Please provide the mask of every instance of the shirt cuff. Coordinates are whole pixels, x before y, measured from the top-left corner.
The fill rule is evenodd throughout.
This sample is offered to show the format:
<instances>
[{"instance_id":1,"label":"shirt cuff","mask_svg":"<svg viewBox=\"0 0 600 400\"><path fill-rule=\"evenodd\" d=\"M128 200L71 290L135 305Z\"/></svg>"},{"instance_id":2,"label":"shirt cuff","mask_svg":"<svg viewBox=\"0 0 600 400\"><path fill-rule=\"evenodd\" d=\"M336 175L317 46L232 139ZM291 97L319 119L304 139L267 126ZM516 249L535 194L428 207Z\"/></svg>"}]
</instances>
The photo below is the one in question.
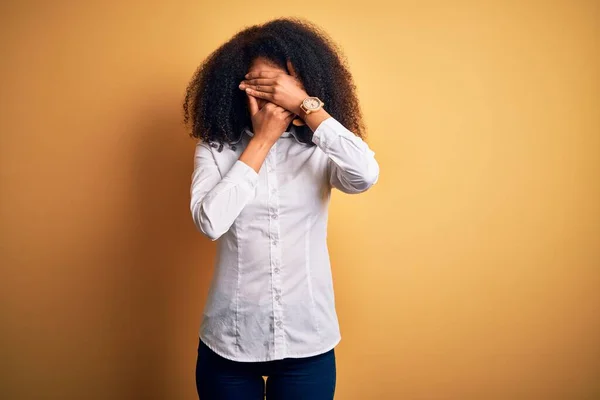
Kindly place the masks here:
<instances>
[{"instance_id":1,"label":"shirt cuff","mask_svg":"<svg viewBox=\"0 0 600 400\"><path fill-rule=\"evenodd\" d=\"M351 132L347 130L347 128L334 118L330 116L326 119L322 121L314 132L312 138L312 142L319 146L322 150L326 152L329 147L329 144L335 139L340 136L348 136L354 137L355 135Z\"/></svg>"}]
</instances>

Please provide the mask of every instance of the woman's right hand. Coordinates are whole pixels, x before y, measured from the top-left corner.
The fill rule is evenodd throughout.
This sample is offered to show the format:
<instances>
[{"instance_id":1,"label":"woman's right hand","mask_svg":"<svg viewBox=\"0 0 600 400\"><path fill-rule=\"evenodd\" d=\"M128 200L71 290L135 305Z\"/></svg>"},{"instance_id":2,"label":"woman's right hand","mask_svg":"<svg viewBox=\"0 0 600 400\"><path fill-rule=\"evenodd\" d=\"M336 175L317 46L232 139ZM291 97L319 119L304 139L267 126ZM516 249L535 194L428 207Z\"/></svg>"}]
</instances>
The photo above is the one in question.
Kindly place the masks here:
<instances>
[{"instance_id":1,"label":"woman's right hand","mask_svg":"<svg viewBox=\"0 0 600 400\"><path fill-rule=\"evenodd\" d=\"M246 93L248 100L248 104L250 111L254 136L253 139L264 141L270 145L274 144L287 128L295 116L295 114L282 107L270 102L255 97ZM259 100L262 104L259 108Z\"/></svg>"}]
</instances>

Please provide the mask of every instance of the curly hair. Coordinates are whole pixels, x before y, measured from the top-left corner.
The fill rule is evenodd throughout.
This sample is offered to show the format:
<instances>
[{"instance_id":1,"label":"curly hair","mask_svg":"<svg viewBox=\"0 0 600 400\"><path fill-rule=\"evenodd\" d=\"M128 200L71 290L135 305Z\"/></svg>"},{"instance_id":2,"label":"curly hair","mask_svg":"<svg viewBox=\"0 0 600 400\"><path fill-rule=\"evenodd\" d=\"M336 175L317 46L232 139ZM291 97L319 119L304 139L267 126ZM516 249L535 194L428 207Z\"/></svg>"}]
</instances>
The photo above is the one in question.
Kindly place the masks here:
<instances>
[{"instance_id":1,"label":"curly hair","mask_svg":"<svg viewBox=\"0 0 600 400\"><path fill-rule=\"evenodd\" d=\"M260 24L251 26L237 32L231 39L209 54L196 70L187 88L183 108L185 126L191 121L190 137L219 144L219 151L223 149L223 144L237 141L243 133L243 128L252 126L250 112L247 106L246 93L237 88L256 57L264 57L288 72L286 61L290 60L300 81L309 95L319 97L324 103L328 113L356 135L364 139L366 135L354 82L348 68L345 55L325 31L310 21L297 17L282 17ZM300 141L312 146L312 132L307 124L295 128Z\"/></svg>"}]
</instances>

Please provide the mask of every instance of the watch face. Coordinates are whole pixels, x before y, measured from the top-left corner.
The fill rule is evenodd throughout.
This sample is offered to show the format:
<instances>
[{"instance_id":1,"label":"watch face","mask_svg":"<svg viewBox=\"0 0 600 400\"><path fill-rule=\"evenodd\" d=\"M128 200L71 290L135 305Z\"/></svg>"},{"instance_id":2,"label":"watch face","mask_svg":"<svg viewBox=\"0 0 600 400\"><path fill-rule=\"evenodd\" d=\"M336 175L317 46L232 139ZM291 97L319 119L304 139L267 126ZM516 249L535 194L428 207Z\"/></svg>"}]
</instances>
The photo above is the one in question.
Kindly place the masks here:
<instances>
[{"instance_id":1,"label":"watch face","mask_svg":"<svg viewBox=\"0 0 600 400\"><path fill-rule=\"evenodd\" d=\"M312 97L310 97L304 100L304 106L308 109L314 110L315 109L319 108L320 104L320 103L317 98Z\"/></svg>"}]
</instances>

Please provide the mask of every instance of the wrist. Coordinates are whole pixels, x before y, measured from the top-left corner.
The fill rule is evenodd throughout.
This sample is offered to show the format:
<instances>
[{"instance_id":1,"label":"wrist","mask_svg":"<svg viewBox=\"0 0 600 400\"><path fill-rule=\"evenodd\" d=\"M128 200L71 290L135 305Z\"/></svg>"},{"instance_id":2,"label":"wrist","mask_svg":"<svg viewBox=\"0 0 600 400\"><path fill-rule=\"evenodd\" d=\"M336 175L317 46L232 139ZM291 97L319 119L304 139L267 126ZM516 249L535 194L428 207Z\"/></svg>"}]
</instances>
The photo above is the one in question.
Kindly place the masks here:
<instances>
[{"instance_id":1,"label":"wrist","mask_svg":"<svg viewBox=\"0 0 600 400\"><path fill-rule=\"evenodd\" d=\"M271 148L275 143L276 139L263 135L255 135L250 138L250 143L258 149L265 149L267 150Z\"/></svg>"},{"instance_id":2,"label":"wrist","mask_svg":"<svg viewBox=\"0 0 600 400\"><path fill-rule=\"evenodd\" d=\"M306 115L306 114L302 108L299 106L301 105L303 100L299 100L301 101L297 102L297 105L293 111L293 112L301 118L304 119L304 118Z\"/></svg>"},{"instance_id":3,"label":"wrist","mask_svg":"<svg viewBox=\"0 0 600 400\"><path fill-rule=\"evenodd\" d=\"M317 97L316 97L307 94L298 104L297 108L297 115L301 117L304 121L308 116L321 112L323 109L324 103Z\"/></svg>"},{"instance_id":4,"label":"wrist","mask_svg":"<svg viewBox=\"0 0 600 400\"><path fill-rule=\"evenodd\" d=\"M295 105L296 103L295 110L292 111L297 115L303 119L308 115L306 113L301 106L305 99L309 97L310 97L310 95L306 93L302 94L298 99L296 99Z\"/></svg>"},{"instance_id":5,"label":"wrist","mask_svg":"<svg viewBox=\"0 0 600 400\"><path fill-rule=\"evenodd\" d=\"M304 110L302 110L299 106L298 108L295 113L296 113L296 115L303 120L305 120L307 116L307 115Z\"/></svg>"}]
</instances>

